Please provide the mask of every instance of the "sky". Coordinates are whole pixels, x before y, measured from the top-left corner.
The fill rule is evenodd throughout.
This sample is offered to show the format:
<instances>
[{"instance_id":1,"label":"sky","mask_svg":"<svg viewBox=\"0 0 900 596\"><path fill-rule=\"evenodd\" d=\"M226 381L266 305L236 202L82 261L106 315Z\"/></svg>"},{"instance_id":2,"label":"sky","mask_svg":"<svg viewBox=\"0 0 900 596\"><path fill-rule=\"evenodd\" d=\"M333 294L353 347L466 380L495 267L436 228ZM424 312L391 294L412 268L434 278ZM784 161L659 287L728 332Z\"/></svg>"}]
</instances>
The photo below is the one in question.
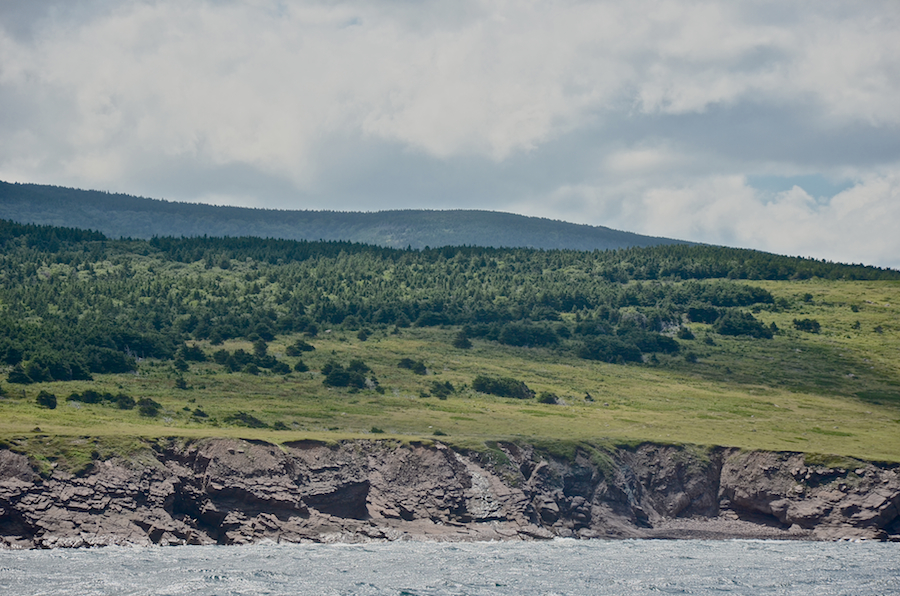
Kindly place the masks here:
<instances>
[{"instance_id":1,"label":"sky","mask_svg":"<svg viewBox=\"0 0 900 596\"><path fill-rule=\"evenodd\" d=\"M608 227L645 234L900 269L900 2L635 0L622 1L212 0L0 0L0 180L96 189L171 200L286 209L380 210L391 209L489 209Z\"/></svg>"}]
</instances>

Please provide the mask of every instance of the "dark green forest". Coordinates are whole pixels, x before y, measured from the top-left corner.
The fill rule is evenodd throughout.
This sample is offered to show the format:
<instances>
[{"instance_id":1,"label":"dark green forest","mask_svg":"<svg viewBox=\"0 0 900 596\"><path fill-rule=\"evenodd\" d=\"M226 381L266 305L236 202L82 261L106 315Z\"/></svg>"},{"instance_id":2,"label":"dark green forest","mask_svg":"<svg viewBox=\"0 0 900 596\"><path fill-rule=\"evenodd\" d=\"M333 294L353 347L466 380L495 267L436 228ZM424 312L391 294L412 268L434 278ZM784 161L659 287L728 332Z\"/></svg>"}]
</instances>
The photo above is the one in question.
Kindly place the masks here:
<instances>
[{"instance_id":1,"label":"dark green forest","mask_svg":"<svg viewBox=\"0 0 900 596\"><path fill-rule=\"evenodd\" d=\"M358 331L361 341L373 329L399 330L411 326L456 326L460 330L454 343L460 350L475 338L514 346L550 348L581 358L617 363L652 362L653 353L677 353L686 320L713 324L717 334L750 336L764 341L780 330L759 323L752 310L783 308L770 293L740 280L832 279L859 280L899 279L899 271L779 256L755 251L705 246L671 245L601 251L474 248L396 249L339 241L317 242L249 238L193 238L109 239L101 233L70 228L21 224L0 220L0 359L9 369L7 381L17 383L90 379L92 375L133 371L141 358L153 358L183 362L207 357L189 342L207 339L213 346L237 337L258 343L254 353L219 355L235 371L251 365L279 372L287 366L265 352L265 343L282 334L306 333L311 338L332 328Z\"/></svg>"},{"instance_id":2,"label":"dark green forest","mask_svg":"<svg viewBox=\"0 0 900 596\"><path fill-rule=\"evenodd\" d=\"M300 240L343 240L397 248L456 245L591 250L679 243L683 241L645 236L598 226L591 226L500 212L469 210L402 210L371 212L349 212L258 209L177 202L90 190L83 190L35 184L12 184L0 181L0 218L25 223L71 226L96 229L113 238L127 237L148 239L155 236L246 236Z\"/></svg>"}]
</instances>

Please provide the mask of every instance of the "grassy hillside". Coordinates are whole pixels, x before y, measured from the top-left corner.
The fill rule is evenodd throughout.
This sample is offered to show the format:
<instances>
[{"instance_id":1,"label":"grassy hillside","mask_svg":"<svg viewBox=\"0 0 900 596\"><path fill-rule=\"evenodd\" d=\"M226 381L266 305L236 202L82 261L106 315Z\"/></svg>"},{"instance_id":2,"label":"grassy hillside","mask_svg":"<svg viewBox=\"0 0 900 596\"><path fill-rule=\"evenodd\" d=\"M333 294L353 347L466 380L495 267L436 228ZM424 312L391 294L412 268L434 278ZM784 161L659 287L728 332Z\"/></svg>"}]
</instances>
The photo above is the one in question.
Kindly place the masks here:
<instances>
[{"instance_id":1,"label":"grassy hillside","mask_svg":"<svg viewBox=\"0 0 900 596\"><path fill-rule=\"evenodd\" d=\"M277 441L358 436L440 440L482 448L499 439L524 440L562 449L573 442L673 442L822 453L900 462L900 281L896 272L707 247L664 247L605 253L474 249L399 251L347 244L274 243L251 239L215 240L110 241L81 231L5 224L0 231L0 355L3 359L0 440L39 458L77 462L105 449L126 448L134 436L239 436ZM530 391L523 400L485 393L483 380L514 379ZM57 398L54 410L38 404L41 394ZM339 368L351 379L324 373Z\"/></svg>"},{"instance_id":2,"label":"grassy hillside","mask_svg":"<svg viewBox=\"0 0 900 596\"><path fill-rule=\"evenodd\" d=\"M499 212L466 210L436 211L413 210L373 212L293 211L254 209L173 202L95 191L87 191L51 186L0 182L0 218L25 223L72 226L100 231L111 237L150 238L154 236L247 236L301 240L340 240L400 248L415 248L464 245L555 249L600 250L687 242L644 236L597 226L590 226Z\"/></svg>"}]
</instances>

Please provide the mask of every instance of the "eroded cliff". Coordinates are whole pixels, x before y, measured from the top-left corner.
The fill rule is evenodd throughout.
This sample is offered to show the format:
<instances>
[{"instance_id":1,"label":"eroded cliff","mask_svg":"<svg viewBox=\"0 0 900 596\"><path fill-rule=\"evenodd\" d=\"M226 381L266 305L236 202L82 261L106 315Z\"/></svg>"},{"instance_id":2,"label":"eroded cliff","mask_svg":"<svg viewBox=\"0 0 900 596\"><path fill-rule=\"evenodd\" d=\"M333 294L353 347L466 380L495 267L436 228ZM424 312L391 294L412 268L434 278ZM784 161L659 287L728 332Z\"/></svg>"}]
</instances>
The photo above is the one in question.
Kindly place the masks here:
<instances>
[{"instance_id":1,"label":"eroded cliff","mask_svg":"<svg viewBox=\"0 0 900 596\"><path fill-rule=\"evenodd\" d=\"M900 538L900 466L850 461L812 463L801 454L694 448L645 444L634 448L581 448L558 458L530 446L500 443L487 452L460 452L444 445L402 444L390 441L350 441L334 445L306 441L282 445L227 439L163 441L134 456L97 460L79 476L53 470L40 475L26 456L0 449L0 534L3 545L13 548L69 547L114 544L239 544L265 540L298 542L307 541L546 539L552 537L717 538L750 537L822 540Z\"/></svg>"}]
</instances>

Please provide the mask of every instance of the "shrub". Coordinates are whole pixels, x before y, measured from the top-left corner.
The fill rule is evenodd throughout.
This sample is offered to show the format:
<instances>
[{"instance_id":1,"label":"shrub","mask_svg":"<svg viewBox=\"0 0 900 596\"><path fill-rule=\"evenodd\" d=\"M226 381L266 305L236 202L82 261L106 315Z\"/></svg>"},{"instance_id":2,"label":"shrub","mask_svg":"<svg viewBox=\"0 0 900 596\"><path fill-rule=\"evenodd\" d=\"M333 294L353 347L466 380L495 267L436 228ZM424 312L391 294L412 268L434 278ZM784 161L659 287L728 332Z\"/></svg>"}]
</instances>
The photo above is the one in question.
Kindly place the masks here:
<instances>
[{"instance_id":1,"label":"shrub","mask_svg":"<svg viewBox=\"0 0 900 596\"><path fill-rule=\"evenodd\" d=\"M464 331L460 331L454 339L452 344L454 348L461 349L470 349L472 346L472 342Z\"/></svg>"},{"instance_id":2,"label":"shrub","mask_svg":"<svg viewBox=\"0 0 900 596\"><path fill-rule=\"evenodd\" d=\"M351 360L346 369L350 372L357 372L363 374L370 372L371 369L361 360L355 359Z\"/></svg>"},{"instance_id":3,"label":"shrub","mask_svg":"<svg viewBox=\"0 0 900 596\"><path fill-rule=\"evenodd\" d=\"M121 393L116 396L114 400L116 405L120 409L125 410L129 410L134 408L136 404L135 400L131 396Z\"/></svg>"},{"instance_id":4,"label":"shrub","mask_svg":"<svg viewBox=\"0 0 900 596\"><path fill-rule=\"evenodd\" d=\"M92 389L86 389L80 394L74 392L67 397L67 401L78 401L87 404L96 404L101 403L104 399L104 395ZM109 397L112 398L111 394Z\"/></svg>"},{"instance_id":5,"label":"shrub","mask_svg":"<svg viewBox=\"0 0 900 596\"><path fill-rule=\"evenodd\" d=\"M819 333L821 329L821 325L817 320L813 319L806 318L804 319L794 319L793 322L794 327L798 330L811 333Z\"/></svg>"},{"instance_id":6,"label":"shrub","mask_svg":"<svg viewBox=\"0 0 900 596\"><path fill-rule=\"evenodd\" d=\"M639 362L643 359L640 349L632 343L623 341L613 337L599 336L586 341L577 351L577 355L584 359L595 360L612 363L627 362Z\"/></svg>"},{"instance_id":7,"label":"shrub","mask_svg":"<svg viewBox=\"0 0 900 596\"><path fill-rule=\"evenodd\" d=\"M57 405L57 397L53 394L47 391L43 390L39 392L36 398L36 402L38 406L43 408L50 409L56 409Z\"/></svg>"},{"instance_id":8,"label":"shrub","mask_svg":"<svg viewBox=\"0 0 900 596\"><path fill-rule=\"evenodd\" d=\"M309 369L307 365L301 360L298 360L296 364L294 365L293 370L297 372L307 372Z\"/></svg>"},{"instance_id":9,"label":"shrub","mask_svg":"<svg viewBox=\"0 0 900 596\"><path fill-rule=\"evenodd\" d=\"M288 356L295 357L299 356L303 353L301 352L314 351L315 347L308 343L302 340L297 340L291 345L286 348L286 353Z\"/></svg>"},{"instance_id":10,"label":"shrub","mask_svg":"<svg viewBox=\"0 0 900 596\"><path fill-rule=\"evenodd\" d=\"M235 413L225 417L224 420L226 423L253 428L268 428L268 425L254 416L248 413L241 411Z\"/></svg>"},{"instance_id":11,"label":"shrub","mask_svg":"<svg viewBox=\"0 0 900 596\"><path fill-rule=\"evenodd\" d=\"M771 339L773 336L771 329L765 326L749 313L741 311L728 311L717 320L713 328L718 334L733 336L745 335L757 338Z\"/></svg>"},{"instance_id":12,"label":"shrub","mask_svg":"<svg viewBox=\"0 0 900 596\"><path fill-rule=\"evenodd\" d=\"M7 379L8 383L23 384L30 384L34 382L25 372L21 364L17 364L9 373Z\"/></svg>"},{"instance_id":13,"label":"shrub","mask_svg":"<svg viewBox=\"0 0 900 596\"><path fill-rule=\"evenodd\" d=\"M329 362L323 367L322 372L325 376L323 380L323 385L331 387L352 387L356 389L363 389L367 386L365 374L370 369L362 361L354 359L346 369L341 365L332 361ZM373 381L373 385L377 385L377 381Z\"/></svg>"},{"instance_id":14,"label":"shrub","mask_svg":"<svg viewBox=\"0 0 900 596\"><path fill-rule=\"evenodd\" d=\"M271 367L272 372L278 374L289 374L291 371L290 365L280 361Z\"/></svg>"},{"instance_id":15,"label":"shrub","mask_svg":"<svg viewBox=\"0 0 900 596\"><path fill-rule=\"evenodd\" d=\"M204 362L207 360L206 356L201 348L197 346L193 346L183 345L179 351L179 356L185 361Z\"/></svg>"},{"instance_id":16,"label":"shrub","mask_svg":"<svg viewBox=\"0 0 900 596\"><path fill-rule=\"evenodd\" d=\"M116 374L130 372L136 369L136 362L132 357L128 356L122 352L107 348L91 346L85 351L85 358L90 372L101 374Z\"/></svg>"},{"instance_id":17,"label":"shrub","mask_svg":"<svg viewBox=\"0 0 900 596\"><path fill-rule=\"evenodd\" d=\"M261 358L267 355L268 346L265 340L261 339L255 341L253 345L253 353L257 358Z\"/></svg>"},{"instance_id":18,"label":"shrub","mask_svg":"<svg viewBox=\"0 0 900 596\"><path fill-rule=\"evenodd\" d=\"M415 361L409 358L402 358L398 364L398 367L401 368L410 370L414 373L420 375L427 375L427 368L423 361Z\"/></svg>"},{"instance_id":19,"label":"shrub","mask_svg":"<svg viewBox=\"0 0 900 596\"><path fill-rule=\"evenodd\" d=\"M558 343L558 336L550 329L541 326L519 323L510 323L503 326L498 339L500 343L508 345L524 347L553 345Z\"/></svg>"},{"instance_id":20,"label":"shrub","mask_svg":"<svg viewBox=\"0 0 900 596\"><path fill-rule=\"evenodd\" d=\"M162 405L150 398L145 397L138 400L137 404L140 416L153 417L157 416L162 408Z\"/></svg>"},{"instance_id":21,"label":"shrub","mask_svg":"<svg viewBox=\"0 0 900 596\"><path fill-rule=\"evenodd\" d=\"M455 391L455 389L449 381L442 383L438 381L433 381L431 384L431 394L440 399L445 399Z\"/></svg>"},{"instance_id":22,"label":"shrub","mask_svg":"<svg viewBox=\"0 0 900 596\"><path fill-rule=\"evenodd\" d=\"M695 339L695 336L689 327L683 326L678 328L677 336L679 339L686 340L691 340Z\"/></svg>"},{"instance_id":23,"label":"shrub","mask_svg":"<svg viewBox=\"0 0 900 596\"><path fill-rule=\"evenodd\" d=\"M554 393L548 392L542 392L537 399L538 403L547 404L558 404L558 397Z\"/></svg>"},{"instance_id":24,"label":"shrub","mask_svg":"<svg viewBox=\"0 0 900 596\"><path fill-rule=\"evenodd\" d=\"M518 399L526 399L533 398L536 394L523 382L512 378L504 377L491 377L480 375L473 380L472 387L475 391L504 397L508 397Z\"/></svg>"},{"instance_id":25,"label":"shrub","mask_svg":"<svg viewBox=\"0 0 900 596\"><path fill-rule=\"evenodd\" d=\"M689 321L700 323L713 324L719 316L719 310L715 307L703 305L695 305L688 308L687 313Z\"/></svg>"}]
</instances>

